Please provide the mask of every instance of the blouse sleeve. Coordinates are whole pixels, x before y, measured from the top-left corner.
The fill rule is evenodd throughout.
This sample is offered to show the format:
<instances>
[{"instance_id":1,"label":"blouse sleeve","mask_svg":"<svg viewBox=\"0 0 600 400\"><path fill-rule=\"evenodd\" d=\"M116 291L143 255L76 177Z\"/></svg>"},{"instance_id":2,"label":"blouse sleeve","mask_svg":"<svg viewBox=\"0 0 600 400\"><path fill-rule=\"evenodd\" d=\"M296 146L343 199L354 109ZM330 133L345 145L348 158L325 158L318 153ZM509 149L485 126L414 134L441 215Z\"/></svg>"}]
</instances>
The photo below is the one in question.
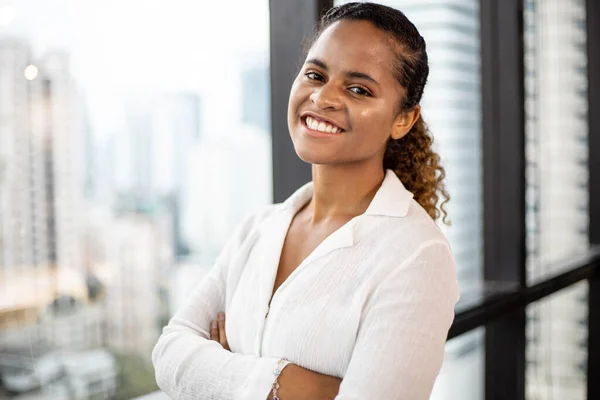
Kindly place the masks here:
<instances>
[{"instance_id":1,"label":"blouse sleeve","mask_svg":"<svg viewBox=\"0 0 600 400\"><path fill-rule=\"evenodd\" d=\"M454 307L459 297L454 258L447 244L438 241L421 247L420 251L390 273L367 302L351 359L336 400L349 400L385 398L391 400L428 400L435 380L441 368L448 331L454 318Z\"/></svg>"},{"instance_id":2,"label":"blouse sleeve","mask_svg":"<svg viewBox=\"0 0 600 400\"><path fill-rule=\"evenodd\" d=\"M210 339L210 323L225 306L225 285L228 266L234 254L241 244L250 223L247 221L239 227L234 235L225 246L211 270L201 281L164 329L153 350L152 357L158 386L173 400L222 399L248 400L267 399L273 379L272 373L276 366L278 359L238 354L226 350L218 343Z\"/></svg>"}]
</instances>

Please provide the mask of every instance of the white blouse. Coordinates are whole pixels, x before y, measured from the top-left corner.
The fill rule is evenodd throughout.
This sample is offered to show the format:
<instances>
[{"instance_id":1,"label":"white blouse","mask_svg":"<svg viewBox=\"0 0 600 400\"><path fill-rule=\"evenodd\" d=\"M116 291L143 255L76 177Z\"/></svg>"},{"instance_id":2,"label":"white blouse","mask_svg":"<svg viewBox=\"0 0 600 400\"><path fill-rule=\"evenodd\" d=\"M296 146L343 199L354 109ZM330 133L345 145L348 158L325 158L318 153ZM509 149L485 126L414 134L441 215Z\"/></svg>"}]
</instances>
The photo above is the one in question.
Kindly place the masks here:
<instances>
[{"instance_id":1,"label":"white blouse","mask_svg":"<svg viewBox=\"0 0 600 400\"><path fill-rule=\"evenodd\" d=\"M308 370L343 378L337 400L361 399L428 400L442 363L447 334L454 317L454 307L459 298L455 262L445 236L392 171L388 170L382 184L365 213L354 218L329 236L309 255L276 291L268 309L284 239L293 217L312 197L312 182L302 187L283 203L272 205L244 221L230 239L208 274L201 279L189 298L164 329L152 353L158 386L172 398L180 400L216 399L262 400L268 397L277 361L281 356ZM221 310L226 313L226 333L231 353L210 338L210 323Z\"/></svg>"}]
</instances>

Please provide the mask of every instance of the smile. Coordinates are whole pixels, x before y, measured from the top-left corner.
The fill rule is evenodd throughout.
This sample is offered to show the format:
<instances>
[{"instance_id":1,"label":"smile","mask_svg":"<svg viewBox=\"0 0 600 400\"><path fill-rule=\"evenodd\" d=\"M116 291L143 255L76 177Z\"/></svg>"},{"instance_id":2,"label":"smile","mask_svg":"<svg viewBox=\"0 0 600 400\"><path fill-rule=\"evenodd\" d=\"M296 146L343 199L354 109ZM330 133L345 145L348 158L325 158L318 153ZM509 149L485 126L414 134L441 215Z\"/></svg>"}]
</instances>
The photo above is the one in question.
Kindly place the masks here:
<instances>
[{"instance_id":1,"label":"smile","mask_svg":"<svg viewBox=\"0 0 600 400\"><path fill-rule=\"evenodd\" d=\"M307 116L304 118L304 122L307 127L312 130L321 132L326 133L330 133L334 134L343 132L343 129L336 126L328 122L323 121L311 116Z\"/></svg>"}]
</instances>

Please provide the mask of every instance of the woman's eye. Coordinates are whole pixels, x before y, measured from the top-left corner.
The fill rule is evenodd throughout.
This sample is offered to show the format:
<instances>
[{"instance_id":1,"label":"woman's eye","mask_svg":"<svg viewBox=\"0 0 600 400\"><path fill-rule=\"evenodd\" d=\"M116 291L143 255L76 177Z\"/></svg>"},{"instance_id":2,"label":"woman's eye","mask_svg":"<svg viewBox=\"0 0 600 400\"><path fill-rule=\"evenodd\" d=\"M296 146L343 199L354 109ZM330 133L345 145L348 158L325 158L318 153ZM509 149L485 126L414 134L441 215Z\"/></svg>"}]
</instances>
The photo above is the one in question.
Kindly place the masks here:
<instances>
[{"instance_id":1,"label":"woman's eye","mask_svg":"<svg viewBox=\"0 0 600 400\"><path fill-rule=\"evenodd\" d=\"M323 78L320 74L313 72L309 72L304 75L308 78L308 79L322 81L323 79Z\"/></svg>"},{"instance_id":2,"label":"woman's eye","mask_svg":"<svg viewBox=\"0 0 600 400\"><path fill-rule=\"evenodd\" d=\"M352 87L348 90L350 90L359 95L364 96L370 96L370 93L366 90L360 87L358 87L354 86L356 87Z\"/></svg>"}]
</instances>

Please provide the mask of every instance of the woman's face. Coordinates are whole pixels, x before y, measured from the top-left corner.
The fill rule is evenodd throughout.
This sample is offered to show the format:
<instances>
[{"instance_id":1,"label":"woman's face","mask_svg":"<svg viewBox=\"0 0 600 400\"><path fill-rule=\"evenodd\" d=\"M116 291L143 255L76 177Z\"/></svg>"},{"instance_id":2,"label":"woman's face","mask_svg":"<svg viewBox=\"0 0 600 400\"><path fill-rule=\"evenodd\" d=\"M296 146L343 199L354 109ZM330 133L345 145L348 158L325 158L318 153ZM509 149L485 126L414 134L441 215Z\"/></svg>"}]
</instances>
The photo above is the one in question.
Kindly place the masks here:
<instances>
[{"instance_id":1,"label":"woman's face","mask_svg":"<svg viewBox=\"0 0 600 400\"><path fill-rule=\"evenodd\" d=\"M288 125L295 150L301 159L311 164L332 164L372 162L382 163L388 137L400 138L409 131L414 121L404 114L396 115L404 91L392 72L396 59L390 38L368 21L346 21L335 22L323 32L311 48L303 65L291 88L288 110Z\"/></svg>"}]
</instances>

